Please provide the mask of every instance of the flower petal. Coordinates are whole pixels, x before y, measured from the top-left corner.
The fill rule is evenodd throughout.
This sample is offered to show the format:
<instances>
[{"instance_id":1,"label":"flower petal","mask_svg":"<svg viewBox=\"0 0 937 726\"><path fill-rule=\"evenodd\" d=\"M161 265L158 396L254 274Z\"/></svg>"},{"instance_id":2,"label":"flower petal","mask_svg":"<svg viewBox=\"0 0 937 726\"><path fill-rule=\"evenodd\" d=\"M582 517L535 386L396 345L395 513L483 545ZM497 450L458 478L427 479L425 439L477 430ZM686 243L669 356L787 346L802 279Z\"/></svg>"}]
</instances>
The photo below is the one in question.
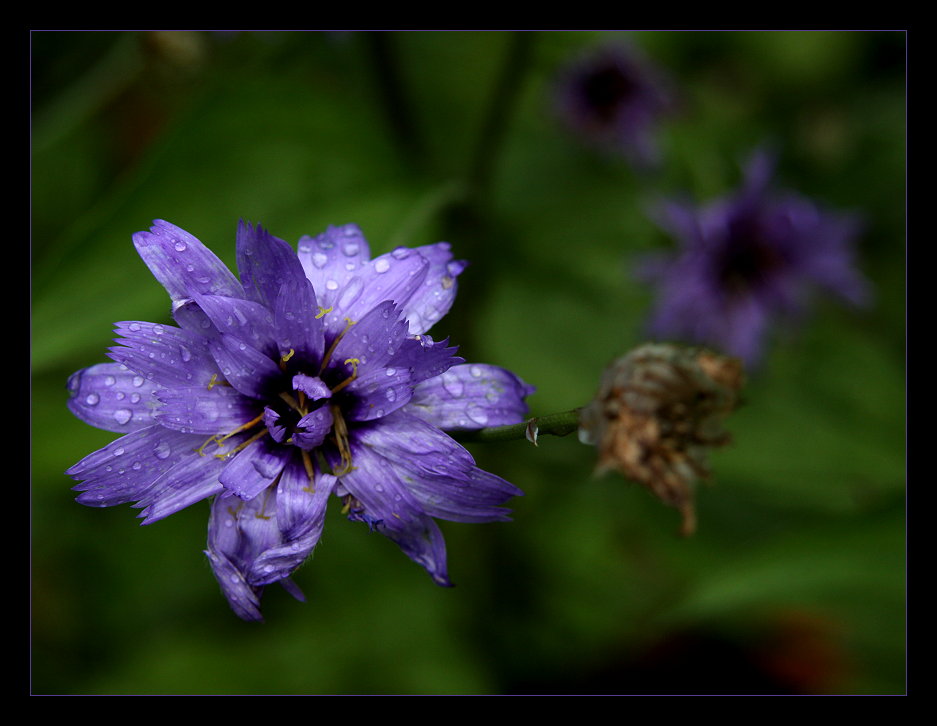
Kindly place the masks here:
<instances>
[{"instance_id":1,"label":"flower petal","mask_svg":"<svg viewBox=\"0 0 937 726\"><path fill-rule=\"evenodd\" d=\"M70 397L67 404L70 411L85 423L108 431L127 433L152 425L154 410L159 403L152 397L158 386L121 364L116 362L98 364L74 373L69 379L68 386Z\"/></svg>"},{"instance_id":2,"label":"flower petal","mask_svg":"<svg viewBox=\"0 0 937 726\"><path fill-rule=\"evenodd\" d=\"M185 433L214 434L233 430L255 418L258 411L258 401L248 398L229 386L217 385L209 389L203 386L189 386L168 388L157 391L155 396L162 405L154 413L156 420L165 427Z\"/></svg>"},{"instance_id":3,"label":"flower petal","mask_svg":"<svg viewBox=\"0 0 937 726\"><path fill-rule=\"evenodd\" d=\"M156 479L153 484L134 506L144 509L139 515L143 520L142 525L149 525L208 497L223 491L223 487L219 480L219 476L225 466L225 461L217 455L206 454L200 449L195 449L181 456L175 465ZM231 439L232 445L236 445L236 440Z\"/></svg>"},{"instance_id":4,"label":"flower petal","mask_svg":"<svg viewBox=\"0 0 937 726\"><path fill-rule=\"evenodd\" d=\"M336 482L335 476L322 475L316 476L315 489L311 490L309 480L303 467L295 463L285 469L277 488L277 523L280 530L282 543L264 550L251 565L247 580L253 585L258 586L285 580L306 560L320 539L324 525L327 502Z\"/></svg>"},{"instance_id":5,"label":"flower petal","mask_svg":"<svg viewBox=\"0 0 937 726\"><path fill-rule=\"evenodd\" d=\"M272 313L261 304L249 300L227 297L194 295L193 299L209 319L218 332L245 343L271 358L279 356L279 350L274 338L274 322ZM202 331L209 339L218 339L213 331Z\"/></svg>"},{"instance_id":6,"label":"flower petal","mask_svg":"<svg viewBox=\"0 0 937 726\"><path fill-rule=\"evenodd\" d=\"M356 439L380 457L399 482L403 483L425 513L437 518L466 522L502 521L509 518L510 510L497 506L514 496L521 496L523 492L506 481L477 467L470 453L445 433L416 417L401 411L383 420L383 425L360 430Z\"/></svg>"},{"instance_id":7,"label":"flower petal","mask_svg":"<svg viewBox=\"0 0 937 726\"><path fill-rule=\"evenodd\" d=\"M282 447L269 444L264 438L248 445L227 461L219 477L220 482L226 489L244 500L253 499L273 483L283 470L290 452Z\"/></svg>"},{"instance_id":8,"label":"flower petal","mask_svg":"<svg viewBox=\"0 0 937 726\"><path fill-rule=\"evenodd\" d=\"M355 379L346 389L351 400L344 407L345 418L354 421L366 421L383 417L405 405L410 400L413 390L409 370L405 368L380 368Z\"/></svg>"},{"instance_id":9,"label":"flower petal","mask_svg":"<svg viewBox=\"0 0 937 726\"><path fill-rule=\"evenodd\" d=\"M329 495L334 491L337 480L332 474L316 473L313 482L299 457L294 457L284 469L277 487L277 520L283 541L290 541L306 536L316 531L321 532L322 523Z\"/></svg>"},{"instance_id":10,"label":"flower petal","mask_svg":"<svg viewBox=\"0 0 937 726\"><path fill-rule=\"evenodd\" d=\"M323 406L305 415L298 421L290 439L291 443L300 448L308 451L320 446L332 429L333 423L333 416L328 406Z\"/></svg>"},{"instance_id":11,"label":"flower petal","mask_svg":"<svg viewBox=\"0 0 937 726\"><path fill-rule=\"evenodd\" d=\"M230 336L222 334L218 340L209 342L210 350L227 382L244 395L260 399L277 393L274 389L281 376L280 368L270 358L246 343Z\"/></svg>"},{"instance_id":12,"label":"flower petal","mask_svg":"<svg viewBox=\"0 0 937 726\"><path fill-rule=\"evenodd\" d=\"M377 306L386 301L394 302L399 310L405 307L424 282L430 263L415 251L404 248L399 249L376 258L363 267L359 273L349 279L334 298L332 311L324 316L326 337L338 335L346 328L346 319L357 322Z\"/></svg>"},{"instance_id":13,"label":"flower petal","mask_svg":"<svg viewBox=\"0 0 937 726\"><path fill-rule=\"evenodd\" d=\"M442 242L435 244L418 247L414 249L430 263L423 283L403 306L402 311L403 317L408 320L410 335L418 335L424 333L428 330L449 311L455 298L457 290L456 279L467 266L466 261L454 261L449 243Z\"/></svg>"},{"instance_id":14,"label":"flower petal","mask_svg":"<svg viewBox=\"0 0 937 726\"><path fill-rule=\"evenodd\" d=\"M312 283L320 305L324 308L331 307L338 291L345 286L347 281L361 270L368 261L370 256L369 246L357 225L350 224L338 227L331 226L323 233L315 237L305 236L299 240L297 256L308 280Z\"/></svg>"},{"instance_id":15,"label":"flower petal","mask_svg":"<svg viewBox=\"0 0 937 726\"><path fill-rule=\"evenodd\" d=\"M268 501L263 496L251 501L244 501L232 495L220 495L215 497L212 503L208 532L208 548L205 552L209 559L214 573L231 607L240 618L247 620L262 620L260 609L260 597L263 588L252 586L247 579L247 573L259 553L278 543L279 533L274 516L267 512Z\"/></svg>"},{"instance_id":16,"label":"flower petal","mask_svg":"<svg viewBox=\"0 0 937 726\"><path fill-rule=\"evenodd\" d=\"M115 330L119 337L114 340L120 345L108 349L108 355L114 360L125 365L148 380L159 386L194 385L207 385L218 369L211 355L204 337L173 326L136 321L116 323Z\"/></svg>"},{"instance_id":17,"label":"flower petal","mask_svg":"<svg viewBox=\"0 0 937 726\"><path fill-rule=\"evenodd\" d=\"M155 220L149 232L142 231L133 235L133 242L140 256L156 278L167 290L174 303L187 299L194 293L222 295L236 297L244 297L242 286L221 260L196 238L183 230L163 220Z\"/></svg>"},{"instance_id":18,"label":"flower petal","mask_svg":"<svg viewBox=\"0 0 937 726\"><path fill-rule=\"evenodd\" d=\"M410 380L414 384L432 377L438 376L453 366L465 362L463 358L456 355L457 346L448 347L448 339L436 343L427 335L420 335L413 337L407 338L388 362L389 367L404 367L410 370Z\"/></svg>"},{"instance_id":19,"label":"flower petal","mask_svg":"<svg viewBox=\"0 0 937 726\"><path fill-rule=\"evenodd\" d=\"M520 423L529 411L524 399L536 390L505 368L484 364L462 364L450 368L440 376L423 381L415 386L413 396L405 410L442 429L476 429L485 427Z\"/></svg>"},{"instance_id":20,"label":"flower petal","mask_svg":"<svg viewBox=\"0 0 937 726\"><path fill-rule=\"evenodd\" d=\"M445 543L442 534L434 520L423 511L415 497L397 477L385 460L368 447L360 445L352 445L352 458L355 468L340 478L342 486L361 504L351 508L349 518L367 523L371 527L395 542L408 557L425 568L436 583L443 586L451 585L447 572Z\"/></svg>"},{"instance_id":21,"label":"flower petal","mask_svg":"<svg viewBox=\"0 0 937 726\"><path fill-rule=\"evenodd\" d=\"M306 279L302 265L292 247L286 242L274 236L259 225L255 227L241 220L238 227L236 242L238 268L246 296L270 310L274 309L282 284L297 285Z\"/></svg>"},{"instance_id":22,"label":"flower petal","mask_svg":"<svg viewBox=\"0 0 937 726\"><path fill-rule=\"evenodd\" d=\"M340 367L345 365L345 360L355 360L358 375L362 376L384 366L397 351L407 337L407 323L400 319L400 315L393 302L385 300L370 310L355 324L350 327L335 347L331 357L330 367Z\"/></svg>"},{"instance_id":23,"label":"flower petal","mask_svg":"<svg viewBox=\"0 0 937 726\"><path fill-rule=\"evenodd\" d=\"M297 369L303 365L318 366L321 361L324 348L323 324L319 315L317 297L312 285L307 279L297 282L287 282L282 285L274 306L275 334L280 354L284 358L295 359L292 364Z\"/></svg>"},{"instance_id":24,"label":"flower petal","mask_svg":"<svg viewBox=\"0 0 937 726\"><path fill-rule=\"evenodd\" d=\"M203 552L208 558L215 576L232 610L242 619L248 621L263 621L260 606L260 588L254 588L247 583L245 576L228 557L214 550L210 547Z\"/></svg>"},{"instance_id":25,"label":"flower petal","mask_svg":"<svg viewBox=\"0 0 937 726\"><path fill-rule=\"evenodd\" d=\"M138 501L161 475L177 464L184 457L190 455L199 444L200 437L182 434L154 424L121 437L105 447L89 455L68 469L66 474L81 482L73 488L84 493L77 496L77 501L88 506L109 506Z\"/></svg>"}]
</instances>

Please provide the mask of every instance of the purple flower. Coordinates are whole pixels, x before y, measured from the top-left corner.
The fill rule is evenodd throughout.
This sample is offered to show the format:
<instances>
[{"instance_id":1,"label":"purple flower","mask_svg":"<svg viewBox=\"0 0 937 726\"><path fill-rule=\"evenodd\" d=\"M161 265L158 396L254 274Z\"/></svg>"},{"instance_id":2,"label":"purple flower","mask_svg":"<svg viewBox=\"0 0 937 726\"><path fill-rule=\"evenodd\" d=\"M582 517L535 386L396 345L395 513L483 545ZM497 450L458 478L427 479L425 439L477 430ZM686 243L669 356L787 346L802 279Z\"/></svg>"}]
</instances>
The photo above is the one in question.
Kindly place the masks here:
<instances>
[{"instance_id":1,"label":"purple flower","mask_svg":"<svg viewBox=\"0 0 937 726\"><path fill-rule=\"evenodd\" d=\"M655 137L656 128L661 118L673 111L674 103L668 81L633 50L629 46L611 45L592 51L561 72L557 91L558 113L572 129L597 145L623 154L639 167L653 166L658 160L659 153Z\"/></svg>"},{"instance_id":2,"label":"purple flower","mask_svg":"<svg viewBox=\"0 0 937 726\"><path fill-rule=\"evenodd\" d=\"M77 372L69 380L71 411L86 423L124 435L66 471L79 482L78 502L95 507L135 502L146 525L212 496L206 555L234 611L245 620L260 620L260 597L264 586L278 581L301 600L303 595L288 578L310 554L321 536L327 503L333 496L341 500L343 513L392 539L440 585L449 585L444 540L434 518L465 522L504 521L510 512L499 505L522 492L508 482L478 468L470 454L443 431L521 422L528 411L523 399L535 390L507 370L491 365L465 363L445 341L436 342L425 332L450 309L465 262L453 261L448 243L398 249L370 260L369 246L357 226L331 227L317 238L302 237L297 251L262 228L240 223L237 236L238 279L198 239L161 219L148 231L135 234L132 241L146 264L171 295L175 326L138 322L119 322L112 360Z\"/></svg>"},{"instance_id":3,"label":"purple flower","mask_svg":"<svg viewBox=\"0 0 937 726\"><path fill-rule=\"evenodd\" d=\"M765 153L757 153L749 163L744 184L735 195L699 208L672 203L663 207L662 224L676 237L679 247L675 255L648 257L639 274L657 285L657 305L650 322L651 334L717 346L751 364L759 359L767 330L775 319L801 317L811 295L817 287L859 306L870 299L870 286L854 266L853 242L859 227L854 217L821 211L812 201L790 192L774 194L769 190L774 161Z\"/></svg>"}]
</instances>

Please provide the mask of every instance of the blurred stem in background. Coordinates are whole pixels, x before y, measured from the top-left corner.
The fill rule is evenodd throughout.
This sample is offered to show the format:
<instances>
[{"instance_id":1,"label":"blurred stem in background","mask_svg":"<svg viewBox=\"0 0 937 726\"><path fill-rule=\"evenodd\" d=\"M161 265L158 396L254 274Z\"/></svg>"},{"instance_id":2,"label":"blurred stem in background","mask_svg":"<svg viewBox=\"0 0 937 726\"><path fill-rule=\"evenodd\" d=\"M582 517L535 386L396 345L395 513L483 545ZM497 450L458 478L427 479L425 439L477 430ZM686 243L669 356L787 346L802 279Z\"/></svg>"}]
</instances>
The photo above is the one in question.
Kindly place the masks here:
<instances>
[{"instance_id":1,"label":"blurred stem in background","mask_svg":"<svg viewBox=\"0 0 937 726\"><path fill-rule=\"evenodd\" d=\"M528 69L536 34L531 32L508 33L502 64L492 84L486 107L462 178L445 182L432 190L404 222L393 242L404 245L407 233L430 218L438 217L442 226L442 238L453 242L455 249L468 252L473 272L468 287L469 297L476 300L484 298L492 272L491 261L499 258L503 248L491 223L489 211L490 193L501 149ZM365 37L388 126L408 165L424 175L432 172L427 147L412 111L409 91L402 73L393 33L367 32ZM470 305L461 304L449 312L456 341L471 357L480 347L475 328L477 317L469 314Z\"/></svg>"},{"instance_id":2,"label":"blurred stem in background","mask_svg":"<svg viewBox=\"0 0 937 726\"><path fill-rule=\"evenodd\" d=\"M412 104L402 76L395 38L397 34L390 32L364 32L367 51L370 59L377 89L390 131L400 150L405 163L415 171L426 173L426 146L412 112Z\"/></svg>"},{"instance_id":3,"label":"blurred stem in background","mask_svg":"<svg viewBox=\"0 0 937 726\"><path fill-rule=\"evenodd\" d=\"M486 299L492 283L496 265L504 264L503 250L508 249L503 243L489 213L490 195L500 153L532 55L536 34L529 32L510 33L499 74L494 83L467 169L465 195L448 209L448 213L444 215L444 234L451 239L471 243L472 273L468 287L471 300ZM454 307L450 315L451 329L458 332L460 348L470 356L481 354L482 346L478 329L479 316L470 314L471 306L463 304Z\"/></svg>"}]
</instances>

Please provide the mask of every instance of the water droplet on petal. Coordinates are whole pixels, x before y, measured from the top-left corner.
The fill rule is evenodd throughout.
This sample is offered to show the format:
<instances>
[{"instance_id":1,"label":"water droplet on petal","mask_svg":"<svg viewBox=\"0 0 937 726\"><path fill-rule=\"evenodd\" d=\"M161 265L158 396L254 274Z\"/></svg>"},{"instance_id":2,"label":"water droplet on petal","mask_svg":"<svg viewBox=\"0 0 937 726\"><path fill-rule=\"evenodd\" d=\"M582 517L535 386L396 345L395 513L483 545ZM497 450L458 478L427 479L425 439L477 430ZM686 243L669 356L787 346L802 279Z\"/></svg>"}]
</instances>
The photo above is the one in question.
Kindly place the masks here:
<instances>
[{"instance_id":1,"label":"water droplet on petal","mask_svg":"<svg viewBox=\"0 0 937 726\"><path fill-rule=\"evenodd\" d=\"M325 285L328 290L332 291L336 290L339 286L337 282L337 281L330 279L331 280L327 280L326 285Z\"/></svg>"},{"instance_id":2,"label":"water droplet on petal","mask_svg":"<svg viewBox=\"0 0 937 726\"><path fill-rule=\"evenodd\" d=\"M176 250L177 251L181 252L186 250L187 246L185 242L180 240L181 241L176 241L175 245L174 246Z\"/></svg>"},{"instance_id":3,"label":"water droplet on petal","mask_svg":"<svg viewBox=\"0 0 937 726\"><path fill-rule=\"evenodd\" d=\"M397 259L404 259L410 256L412 251L405 247L399 247L394 250L390 253Z\"/></svg>"},{"instance_id":4,"label":"water droplet on petal","mask_svg":"<svg viewBox=\"0 0 937 726\"><path fill-rule=\"evenodd\" d=\"M116 383L116 379L112 376L109 375L104 378L104 384L108 386L112 386Z\"/></svg>"},{"instance_id":5,"label":"water droplet on petal","mask_svg":"<svg viewBox=\"0 0 937 726\"><path fill-rule=\"evenodd\" d=\"M385 273L390 267L390 261L386 258L382 257L375 261L374 268L377 273Z\"/></svg>"},{"instance_id":6,"label":"water droplet on petal","mask_svg":"<svg viewBox=\"0 0 937 726\"><path fill-rule=\"evenodd\" d=\"M483 371L479 365L474 365L470 367L470 374L474 377L480 377Z\"/></svg>"},{"instance_id":7,"label":"water droplet on petal","mask_svg":"<svg viewBox=\"0 0 937 726\"><path fill-rule=\"evenodd\" d=\"M312 261L314 265L318 268L323 268L328 262L328 256L321 252L317 252L312 255Z\"/></svg>"},{"instance_id":8,"label":"water droplet on petal","mask_svg":"<svg viewBox=\"0 0 937 726\"><path fill-rule=\"evenodd\" d=\"M464 386L462 382L455 374L445 373L442 377L442 383L443 387L448 393L454 397L461 397L464 391Z\"/></svg>"},{"instance_id":9,"label":"water droplet on petal","mask_svg":"<svg viewBox=\"0 0 937 726\"><path fill-rule=\"evenodd\" d=\"M396 399L397 395L396 391L392 388L388 388L385 394L388 401L392 402Z\"/></svg>"},{"instance_id":10,"label":"water droplet on petal","mask_svg":"<svg viewBox=\"0 0 937 726\"><path fill-rule=\"evenodd\" d=\"M85 400L86 404L93 406L99 403L100 399L99 395L95 393L90 393Z\"/></svg>"},{"instance_id":11,"label":"water droplet on petal","mask_svg":"<svg viewBox=\"0 0 937 726\"><path fill-rule=\"evenodd\" d=\"M126 409L118 409L113 413L113 418L121 425L125 424L131 420L133 414L130 410Z\"/></svg>"},{"instance_id":12,"label":"water droplet on petal","mask_svg":"<svg viewBox=\"0 0 937 726\"><path fill-rule=\"evenodd\" d=\"M188 348L180 345L180 354L183 361L187 362L191 360L192 355Z\"/></svg>"},{"instance_id":13,"label":"water droplet on petal","mask_svg":"<svg viewBox=\"0 0 937 726\"><path fill-rule=\"evenodd\" d=\"M133 386L138 387L142 386L145 382L145 379L141 376L138 375L133 378L132 381Z\"/></svg>"},{"instance_id":14,"label":"water droplet on petal","mask_svg":"<svg viewBox=\"0 0 937 726\"><path fill-rule=\"evenodd\" d=\"M130 331L135 332L140 331L141 327L138 323L134 322L128 326L128 327Z\"/></svg>"},{"instance_id":15,"label":"water droplet on petal","mask_svg":"<svg viewBox=\"0 0 937 726\"><path fill-rule=\"evenodd\" d=\"M153 328L153 333L157 335L161 335L165 332L164 331L163 327L160 325L155 325Z\"/></svg>"},{"instance_id":16,"label":"water droplet on petal","mask_svg":"<svg viewBox=\"0 0 937 726\"><path fill-rule=\"evenodd\" d=\"M118 447L118 448L114 450L113 455L115 456L119 456L124 454L126 450L122 447Z\"/></svg>"},{"instance_id":17,"label":"water droplet on petal","mask_svg":"<svg viewBox=\"0 0 937 726\"><path fill-rule=\"evenodd\" d=\"M385 370L385 374L389 377L394 376L396 373L396 369L392 367L390 367Z\"/></svg>"},{"instance_id":18,"label":"water droplet on petal","mask_svg":"<svg viewBox=\"0 0 937 726\"><path fill-rule=\"evenodd\" d=\"M133 393L130 398L131 402L135 404L139 402L141 399L141 397L139 393Z\"/></svg>"},{"instance_id":19,"label":"water droplet on petal","mask_svg":"<svg viewBox=\"0 0 937 726\"><path fill-rule=\"evenodd\" d=\"M473 405L468 408L466 412L469 417L476 423L483 426L487 424L488 420L487 412L479 406Z\"/></svg>"},{"instance_id":20,"label":"water droplet on petal","mask_svg":"<svg viewBox=\"0 0 937 726\"><path fill-rule=\"evenodd\" d=\"M355 242L348 242L343 246L343 251L346 256L354 256L358 254L359 250L359 245ZM346 235L348 232L346 229Z\"/></svg>"},{"instance_id":21,"label":"water droplet on petal","mask_svg":"<svg viewBox=\"0 0 937 726\"><path fill-rule=\"evenodd\" d=\"M171 447L165 441L161 441L154 447L153 452L155 457L159 459L164 460L170 456L171 452Z\"/></svg>"}]
</instances>

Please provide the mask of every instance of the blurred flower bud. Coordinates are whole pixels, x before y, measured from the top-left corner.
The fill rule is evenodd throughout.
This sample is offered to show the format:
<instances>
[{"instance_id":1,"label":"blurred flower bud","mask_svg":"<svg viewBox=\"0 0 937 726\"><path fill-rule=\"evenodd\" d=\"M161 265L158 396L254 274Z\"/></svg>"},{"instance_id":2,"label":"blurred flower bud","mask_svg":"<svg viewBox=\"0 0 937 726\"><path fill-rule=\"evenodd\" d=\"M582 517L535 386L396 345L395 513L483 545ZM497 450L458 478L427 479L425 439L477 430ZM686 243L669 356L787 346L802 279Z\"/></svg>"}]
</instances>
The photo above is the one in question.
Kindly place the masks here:
<instances>
[{"instance_id":1,"label":"blurred flower bud","mask_svg":"<svg viewBox=\"0 0 937 726\"><path fill-rule=\"evenodd\" d=\"M665 344L645 344L613 362L605 372L597 395L581 412L579 436L583 442L596 445L598 450L597 474L616 468L627 478L639 482L665 503L678 509L682 516L681 534L690 535L695 531L694 486L696 479L709 477L708 450L728 444L731 436L722 428L724 420L738 404L738 393L743 383L742 365L738 359L724 357L705 350Z\"/></svg>"}]
</instances>

